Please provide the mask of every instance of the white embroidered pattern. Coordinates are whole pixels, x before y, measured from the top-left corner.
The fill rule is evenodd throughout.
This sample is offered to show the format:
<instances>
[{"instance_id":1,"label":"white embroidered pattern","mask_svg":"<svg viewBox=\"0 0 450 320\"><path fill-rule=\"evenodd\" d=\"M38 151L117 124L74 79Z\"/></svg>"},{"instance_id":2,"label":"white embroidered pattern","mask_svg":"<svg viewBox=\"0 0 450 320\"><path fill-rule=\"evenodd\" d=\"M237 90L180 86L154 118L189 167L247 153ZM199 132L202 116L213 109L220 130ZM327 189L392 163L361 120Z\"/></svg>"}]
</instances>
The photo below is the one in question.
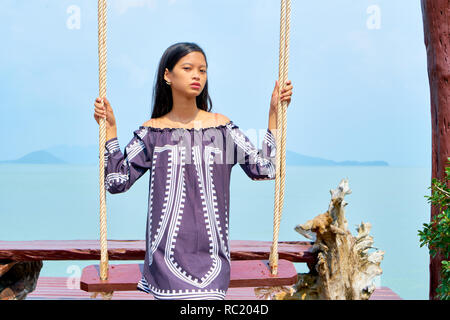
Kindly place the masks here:
<instances>
[{"instance_id":1,"label":"white embroidered pattern","mask_svg":"<svg viewBox=\"0 0 450 320\"><path fill-rule=\"evenodd\" d=\"M114 183L122 184L129 180L130 172L130 161L141 152L145 150L145 145L142 140L137 140L137 139L126 147L127 157L123 160L126 164L127 173L125 174L119 172L115 172L108 174L105 178L105 186L108 191ZM120 151L120 147L117 139L114 139L106 144L105 165L106 169L108 161L110 155L117 151ZM143 128L136 134L142 139L144 138L148 131L147 129Z\"/></svg>"},{"instance_id":2,"label":"white embroidered pattern","mask_svg":"<svg viewBox=\"0 0 450 320\"><path fill-rule=\"evenodd\" d=\"M182 216L184 209L184 204L186 192L184 177L185 163L185 147L181 147L180 168L177 167L178 173L179 188L177 188L177 194L175 200L175 204L168 232L164 259L165 259L166 264L171 272L180 279L192 285L199 287L205 287L206 283L200 283L199 279L188 273L176 262L174 257L178 233L182 222Z\"/></svg>"},{"instance_id":3,"label":"white embroidered pattern","mask_svg":"<svg viewBox=\"0 0 450 320\"><path fill-rule=\"evenodd\" d=\"M196 146L192 147L193 160L196 169L200 193L207 232L209 240L209 251L212 262L212 266L205 276L201 279L203 287L215 279L219 274L222 267L222 262L219 256L219 252L217 237L217 223L211 224L216 220L215 216L217 212L217 199L214 188L211 184L211 181L207 175L207 186L205 186L205 181L203 177L203 170L200 146ZM210 159L210 152L205 152L206 159ZM210 166L210 161L203 161L206 163ZM211 230L213 226L215 230ZM205 148L205 151L210 149Z\"/></svg>"},{"instance_id":4,"label":"white embroidered pattern","mask_svg":"<svg viewBox=\"0 0 450 320\"><path fill-rule=\"evenodd\" d=\"M214 188L213 177L213 166L212 166L214 158L213 159L213 154L222 156L222 152L219 148L215 148L207 146L205 148L204 161L208 166L209 173L206 177L206 179L208 190L209 205L214 212L215 222L215 232L220 236L220 242L222 249L226 254L229 261L230 261L230 255L227 248L225 244L225 240L222 233L222 229L220 226L217 198L216 192ZM228 235L228 225L225 225L225 231Z\"/></svg>"},{"instance_id":5,"label":"white embroidered pattern","mask_svg":"<svg viewBox=\"0 0 450 320\"><path fill-rule=\"evenodd\" d=\"M104 165L106 169L107 165L109 158L110 154L120 150L119 144L117 139L113 139L113 140L108 142L105 147L106 149L104 153Z\"/></svg>"},{"instance_id":6,"label":"white embroidered pattern","mask_svg":"<svg viewBox=\"0 0 450 320\"><path fill-rule=\"evenodd\" d=\"M251 159L252 163L256 163L259 168L267 168L267 178L256 179L259 180L267 180L275 178L276 173L274 163L268 159L264 158L259 155L259 151L252 145L250 141L246 141L245 135L239 133L236 129L233 128L232 124L227 124L226 126L231 136L235 142L237 146L253 159ZM273 156L275 148L275 142L274 138L271 133L267 131L264 137L263 142L263 148L266 143L270 148L271 152L271 156Z\"/></svg>"},{"instance_id":7,"label":"white embroidered pattern","mask_svg":"<svg viewBox=\"0 0 450 320\"><path fill-rule=\"evenodd\" d=\"M152 214L153 210L152 209L154 188L155 166L157 159L158 155L158 151L153 153L153 158L151 171L150 186L149 196L148 207L148 219L147 223L148 235L149 239L152 239ZM149 259L148 264L150 267L153 261L153 254L149 254L148 257ZM146 246L146 251L150 253L151 247L147 241Z\"/></svg>"},{"instance_id":8,"label":"white embroidered pattern","mask_svg":"<svg viewBox=\"0 0 450 320\"><path fill-rule=\"evenodd\" d=\"M177 146L167 145L161 147L154 147L154 163L156 160L157 154L167 150L169 152L168 156L167 171L167 177L165 189L165 193L164 200L161 217L158 223L158 227L154 236L155 237L151 242L151 255L155 252L160 243L167 226L170 216L173 201L172 201L174 192L176 188L175 181L173 178L173 159L177 152ZM152 188L154 187L152 184Z\"/></svg>"},{"instance_id":9,"label":"white embroidered pattern","mask_svg":"<svg viewBox=\"0 0 450 320\"><path fill-rule=\"evenodd\" d=\"M175 298L183 300L185 299L188 300L221 300L225 299L226 291L217 289L205 289L207 290L198 289L188 290L190 289L180 290L163 290L155 287L148 283L143 276L142 277L138 284L138 289L139 289L147 293L151 293L155 298L163 300L164 299L171 299Z\"/></svg>"},{"instance_id":10,"label":"white embroidered pattern","mask_svg":"<svg viewBox=\"0 0 450 320\"><path fill-rule=\"evenodd\" d=\"M206 230L209 238L210 254L212 264L209 270L199 279L188 273L178 264L174 257L178 233L181 225L186 193L186 187L184 178L185 162L185 147L179 147L175 145L166 145L162 147L154 147L153 166L154 168L160 152L168 151L168 169L162 214L155 235L150 236L151 242L151 252L152 256L160 244L163 236L167 229L167 237L165 249L164 261L171 272L178 278L198 288L204 288L212 282L220 273L222 262L219 256L219 237L221 247L230 262L230 255L228 251L229 242L225 242L228 237L228 222L225 227L226 237L222 235L219 219L218 204L212 176L213 170L213 153L222 155L222 151L218 148L205 147L204 162L207 163L206 181L203 177L203 169L199 145L192 148L193 159L197 174L205 220ZM212 298L223 298L225 292L220 290L183 290L182 296ZM145 292L149 290L156 295L162 296L179 296L179 290L162 290L148 286L143 276L140 284ZM153 198L154 180L151 180L150 202ZM180 153L180 166L173 166L177 161ZM149 230L151 230L152 222L150 217ZM175 186L178 180L178 188Z\"/></svg>"}]
</instances>

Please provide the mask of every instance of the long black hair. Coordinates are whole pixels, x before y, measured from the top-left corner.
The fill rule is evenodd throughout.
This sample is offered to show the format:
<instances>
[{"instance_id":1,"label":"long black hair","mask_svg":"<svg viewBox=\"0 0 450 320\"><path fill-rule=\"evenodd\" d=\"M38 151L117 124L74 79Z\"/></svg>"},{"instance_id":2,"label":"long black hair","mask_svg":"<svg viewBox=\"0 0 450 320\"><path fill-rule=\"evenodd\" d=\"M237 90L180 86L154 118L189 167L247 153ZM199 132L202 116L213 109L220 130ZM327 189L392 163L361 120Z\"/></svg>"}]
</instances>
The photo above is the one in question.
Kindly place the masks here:
<instances>
[{"instance_id":1,"label":"long black hair","mask_svg":"<svg viewBox=\"0 0 450 320\"><path fill-rule=\"evenodd\" d=\"M197 51L202 53L206 62L206 66L208 65L204 51L195 43L185 42L181 42L172 45L166 49L160 60L153 93L153 102L151 118L158 118L166 114L171 111L173 106L172 91L170 86L166 82L164 78L165 69L172 71L177 62L186 55L192 52ZM208 82L207 80L201 94L196 97L197 108L210 112L212 108L212 102L208 92Z\"/></svg>"}]
</instances>

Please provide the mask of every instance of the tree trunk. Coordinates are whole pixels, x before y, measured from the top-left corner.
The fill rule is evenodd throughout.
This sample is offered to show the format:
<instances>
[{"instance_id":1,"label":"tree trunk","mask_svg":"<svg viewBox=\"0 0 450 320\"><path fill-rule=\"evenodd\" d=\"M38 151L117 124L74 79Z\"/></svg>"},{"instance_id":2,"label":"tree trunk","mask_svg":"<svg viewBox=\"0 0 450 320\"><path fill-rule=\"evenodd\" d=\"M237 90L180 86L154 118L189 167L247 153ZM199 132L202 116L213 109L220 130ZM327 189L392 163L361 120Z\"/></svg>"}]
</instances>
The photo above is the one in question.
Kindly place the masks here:
<instances>
[{"instance_id":1,"label":"tree trunk","mask_svg":"<svg viewBox=\"0 0 450 320\"><path fill-rule=\"evenodd\" d=\"M431 107L432 133L432 178L441 179L445 178L445 167L447 164L447 159L450 155L450 137L449 132L450 122L450 88L449 84L450 74L450 0L421 0L424 31L424 37L427 54L428 72L430 89ZM430 257L430 263L429 267L430 277L429 299L435 299L436 289L440 281L441 262L443 258L440 254L434 258ZM438 214L437 208L431 205L431 219Z\"/></svg>"},{"instance_id":2,"label":"tree trunk","mask_svg":"<svg viewBox=\"0 0 450 320\"><path fill-rule=\"evenodd\" d=\"M30 292L35 290L41 269L43 265L42 261L23 261L19 262L10 260L0 260L0 300L24 300Z\"/></svg>"}]
</instances>

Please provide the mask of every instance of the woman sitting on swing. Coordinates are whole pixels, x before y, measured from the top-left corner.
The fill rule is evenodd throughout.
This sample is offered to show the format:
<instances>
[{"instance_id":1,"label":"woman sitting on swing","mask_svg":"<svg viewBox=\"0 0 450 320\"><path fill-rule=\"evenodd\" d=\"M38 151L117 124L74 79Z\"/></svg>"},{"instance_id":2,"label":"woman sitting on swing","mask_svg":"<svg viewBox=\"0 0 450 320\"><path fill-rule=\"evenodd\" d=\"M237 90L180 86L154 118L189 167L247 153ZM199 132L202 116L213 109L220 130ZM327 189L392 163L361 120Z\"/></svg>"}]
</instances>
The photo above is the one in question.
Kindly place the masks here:
<instances>
[{"instance_id":1,"label":"woman sitting on swing","mask_svg":"<svg viewBox=\"0 0 450 320\"><path fill-rule=\"evenodd\" d=\"M126 192L146 171L150 169L149 198L146 232L146 251L142 277L136 289L152 294L157 299L224 299L230 282L230 251L228 234L229 218L229 190L231 169L237 162L252 180L275 180L276 133L278 94L278 80L275 85L270 104L268 128L262 143L262 149L258 150L236 124L222 114L210 112L212 103L208 93L206 56L201 48L193 43L177 43L167 48L160 61L154 93L154 103L151 119L134 131L134 136L122 153L118 143L116 123L112 108L106 97L96 99L94 117L98 124L102 117L106 119L107 138L105 149L105 187L112 194ZM290 103L293 87L289 79L281 94L280 100Z\"/></svg>"}]
</instances>

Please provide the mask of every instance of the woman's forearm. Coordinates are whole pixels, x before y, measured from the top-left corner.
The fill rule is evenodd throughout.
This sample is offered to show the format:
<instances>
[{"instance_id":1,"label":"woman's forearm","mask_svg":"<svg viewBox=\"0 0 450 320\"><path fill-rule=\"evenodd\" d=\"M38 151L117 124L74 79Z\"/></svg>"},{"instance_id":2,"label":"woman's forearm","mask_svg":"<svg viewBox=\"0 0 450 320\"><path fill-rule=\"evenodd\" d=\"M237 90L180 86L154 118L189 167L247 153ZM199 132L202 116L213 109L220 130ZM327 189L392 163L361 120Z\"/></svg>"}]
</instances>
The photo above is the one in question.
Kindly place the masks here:
<instances>
[{"instance_id":1,"label":"woman's forearm","mask_svg":"<svg viewBox=\"0 0 450 320\"><path fill-rule=\"evenodd\" d=\"M276 141L277 125L277 112L271 108L269 112L269 115L268 128L272 133L274 136Z\"/></svg>"},{"instance_id":2,"label":"woman's forearm","mask_svg":"<svg viewBox=\"0 0 450 320\"><path fill-rule=\"evenodd\" d=\"M108 141L109 140L117 137L117 127L115 126L111 127L110 127L106 129L106 141Z\"/></svg>"}]
</instances>

